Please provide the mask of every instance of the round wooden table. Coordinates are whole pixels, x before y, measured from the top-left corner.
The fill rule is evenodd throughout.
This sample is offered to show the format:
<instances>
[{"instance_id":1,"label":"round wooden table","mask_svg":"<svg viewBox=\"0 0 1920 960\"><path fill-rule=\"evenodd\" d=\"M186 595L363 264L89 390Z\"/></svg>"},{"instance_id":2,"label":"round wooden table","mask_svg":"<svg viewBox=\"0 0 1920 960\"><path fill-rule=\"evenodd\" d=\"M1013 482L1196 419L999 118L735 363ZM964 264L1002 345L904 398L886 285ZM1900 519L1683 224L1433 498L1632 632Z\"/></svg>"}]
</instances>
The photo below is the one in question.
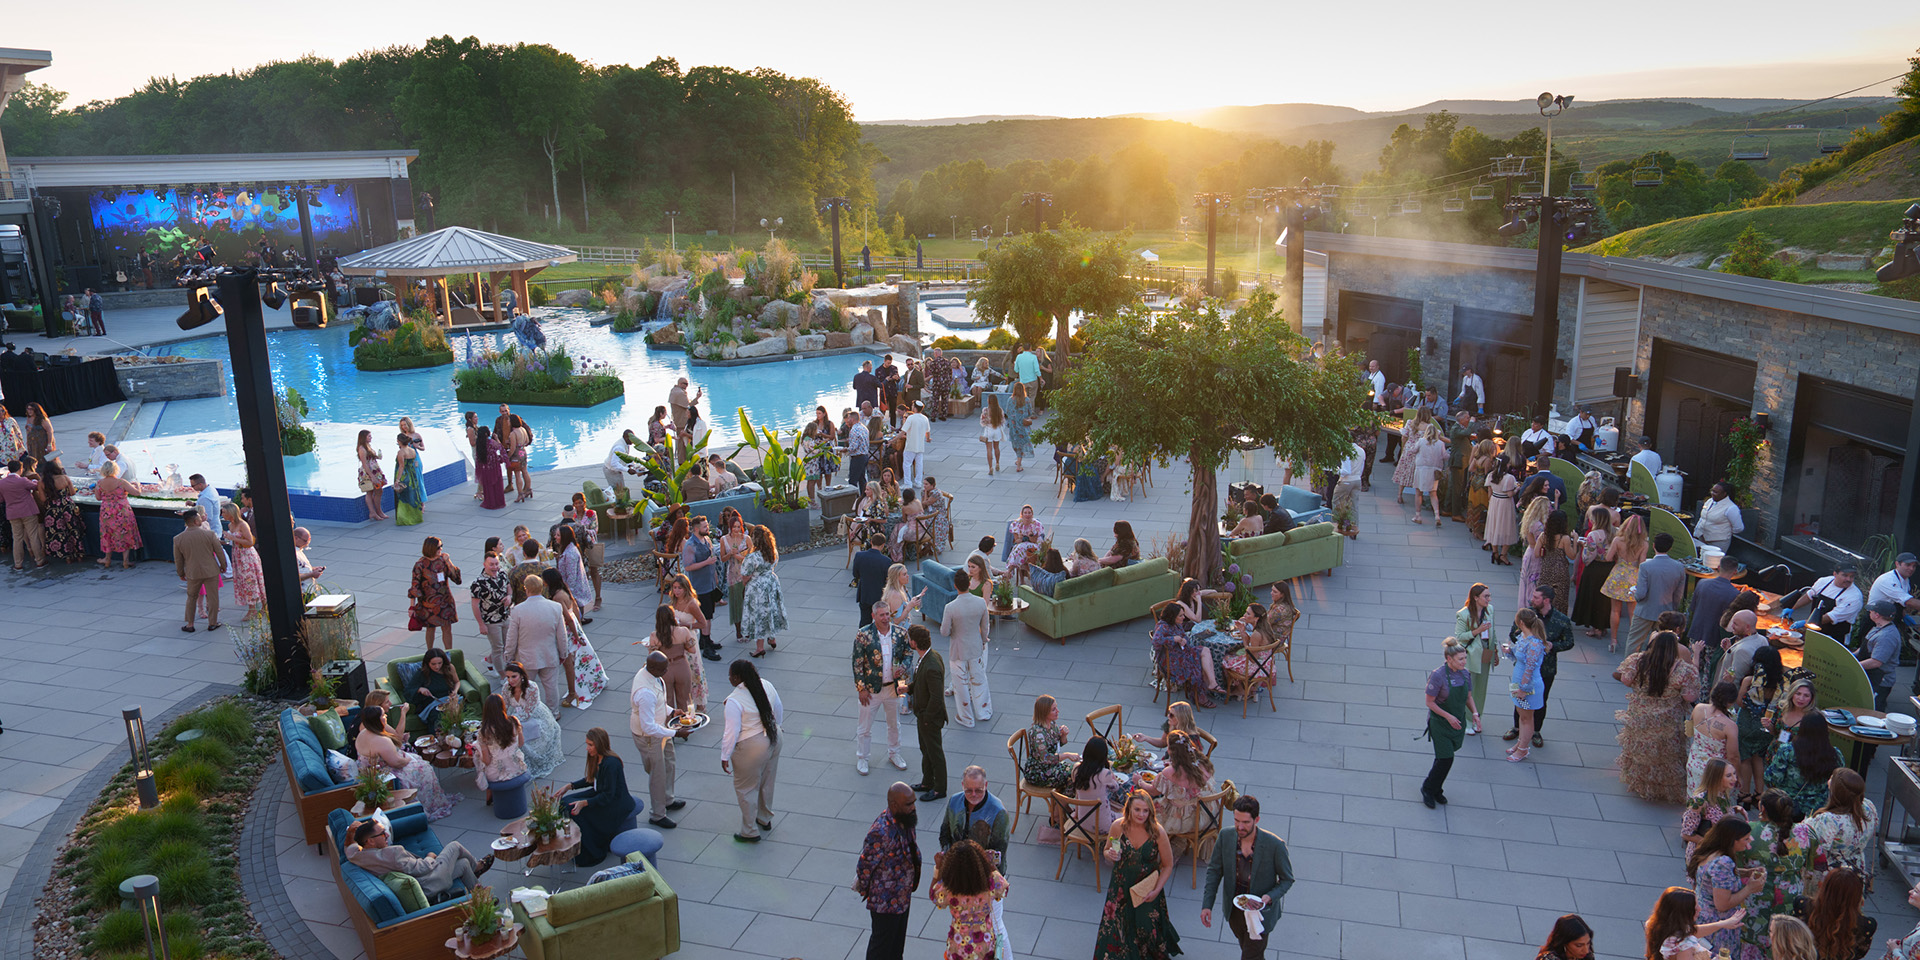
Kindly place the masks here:
<instances>
[{"instance_id":1,"label":"round wooden table","mask_svg":"<svg viewBox=\"0 0 1920 960\"><path fill-rule=\"evenodd\" d=\"M380 808L384 811L390 811L406 804L417 794L413 788L398 788L393 790L387 802ZM349 809L349 813L356 818L364 816L371 811L366 811L364 803L357 802Z\"/></svg>"},{"instance_id":2,"label":"round wooden table","mask_svg":"<svg viewBox=\"0 0 1920 960\"><path fill-rule=\"evenodd\" d=\"M1010 607L1002 607L995 604L990 599L988 609L989 615L1002 620L1017 620L1022 612L1030 607L1030 603L1023 599L1015 598Z\"/></svg>"},{"instance_id":3,"label":"round wooden table","mask_svg":"<svg viewBox=\"0 0 1920 960\"><path fill-rule=\"evenodd\" d=\"M454 951L456 957L466 960L486 960L506 954L516 948L518 933L524 928L517 921L502 925L500 936L484 945L477 945L466 942L464 936L458 933L444 943L447 948Z\"/></svg>"},{"instance_id":4,"label":"round wooden table","mask_svg":"<svg viewBox=\"0 0 1920 960\"><path fill-rule=\"evenodd\" d=\"M491 851L498 860L513 862L525 861L523 875L530 875L532 867L570 861L577 855L581 839L581 834L578 824L570 820L560 835L552 840L536 844L526 832L525 817L501 827L500 833L514 842L514 846L504 849L495 849Z\"/></svg>"}]
</instances>

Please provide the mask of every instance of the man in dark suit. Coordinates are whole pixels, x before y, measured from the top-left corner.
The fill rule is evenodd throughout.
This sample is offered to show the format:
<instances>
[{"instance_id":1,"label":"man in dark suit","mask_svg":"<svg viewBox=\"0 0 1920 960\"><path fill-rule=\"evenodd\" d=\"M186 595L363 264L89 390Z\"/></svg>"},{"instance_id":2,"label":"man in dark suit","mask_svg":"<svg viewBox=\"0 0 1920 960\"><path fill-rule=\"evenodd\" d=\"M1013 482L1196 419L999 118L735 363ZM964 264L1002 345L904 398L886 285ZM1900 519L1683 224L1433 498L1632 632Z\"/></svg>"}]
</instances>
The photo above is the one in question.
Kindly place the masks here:
<instances>
[{"instance_id":1,"label":"man in dark suit","mask_svg":"<svg viewBox=\"0 0 1920 960\"><path fill-rule=\"evenodd\" d=\"M1285 841L1274 834L1258 828L1260 805L1256 797L1242 794L1233 805L1233 828L1221 830L1208 866L1201 915L1203 926L1211 927L1213 909L1217 895L1224 889L1228 925L1240 944L1242 960L1261 960L1281 913L1281 901L1295 882ZM1244 911L1233 906L1234 897L1244 894L1260 898L1261 931L1257 936L1248 929ZM1244 855L1251 859L1250 879L1244 888L1238 884L1237 858Z\"/></svg>"},{"instance_id":2,"label":"man in dark suit","mask_svg":"<svg viewBox=\"0 0 1920 960\"><path fill-rule=\"evenodd\" d=\"M919 800L929 803L946 797L947 769L942 737L947 718L943 692L945 688L945 666L942 656L931 648L931 633L925 626L916 624L908 628L908 637L918 660L909 689L909 709L915 714L922 760L923 778L913 788L919 791Z\"/></svg>"},{"instance_id":3,"label":"man in dark suit","mask_svg":"<svg viewBox=\"0 0 1920 960\"><path fill-rule=\"evenodd\" d=\"M875 533L870 540L868 548L855 554L852 563L853 583L857 591L857 600L860 610L860 626L871 624L871 607L880 600L885 588L885 580L892 563L891 559L884 551L886 539L884 534Z\"/></svg>"},{"instance_id":4,"label":"man in dark suit","mask_svg":"<svg viewBox=\"0 0 1920 960\"><path fill-rule=\"evenodd\" d=\"M1661 613L1680 608L1686 581L1686 572L1683 564L1667 556L1674 540L1673 535L1663 532L1651 538L1655 555L1640 564L1638 579L1634 589L1635 603L1628 650L1634 652L1643 649Z\"/></svg>"}]
</instances>

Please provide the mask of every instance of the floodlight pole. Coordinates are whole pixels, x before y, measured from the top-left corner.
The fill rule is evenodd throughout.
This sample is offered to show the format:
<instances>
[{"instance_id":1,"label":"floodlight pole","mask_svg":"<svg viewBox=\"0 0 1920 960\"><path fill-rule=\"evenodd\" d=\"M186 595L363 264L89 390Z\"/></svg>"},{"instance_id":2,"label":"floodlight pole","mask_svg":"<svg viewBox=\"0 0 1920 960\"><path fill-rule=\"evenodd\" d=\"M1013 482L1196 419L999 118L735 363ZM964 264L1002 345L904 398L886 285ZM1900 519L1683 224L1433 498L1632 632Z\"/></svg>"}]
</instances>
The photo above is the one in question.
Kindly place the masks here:
<instances>
[{"instance_id":1,"label":"floodlight pole","mask_svg":"<svg viewBox=\"0 0 1920 960\"><path fill-rule=\"evenodd\" d=\"M242 268L217 277L216 294L224 312L238 418L255 515L254 531L266 587L266 607L279 687L291 696L305 693L312 664L298 633L303 613L292 535L292 519L257 274L253 268Z\"/></svg>"},{"instance_id":2,"label":"floodlight pole","mask_svg":"<svg viewBox=\"0 0 1920 960\"><path fill-rule=\"evenodd\" d=\"M837 287L844 288L844 275L841 248L841 233L840 216L842 211L851 205L848 197L828 197L820 201L820 209L831 214L833 260Z\"/></svg>"},{"instance_id":3,"label":"floodlight pole","mask_svg":"<svg viewBox=\"0 0 1920 960\"><path fill-rule=\"evenodd\" d=\"M1222 193L1201 193L1195 195L1194 199L1197 206L1203 206L1207 214L1207 267L1205 293L1209 296L1215 295L1215 265L1216 213L1219 206L1232 200L1230 195Z\"/></svg>"}]
</instances>

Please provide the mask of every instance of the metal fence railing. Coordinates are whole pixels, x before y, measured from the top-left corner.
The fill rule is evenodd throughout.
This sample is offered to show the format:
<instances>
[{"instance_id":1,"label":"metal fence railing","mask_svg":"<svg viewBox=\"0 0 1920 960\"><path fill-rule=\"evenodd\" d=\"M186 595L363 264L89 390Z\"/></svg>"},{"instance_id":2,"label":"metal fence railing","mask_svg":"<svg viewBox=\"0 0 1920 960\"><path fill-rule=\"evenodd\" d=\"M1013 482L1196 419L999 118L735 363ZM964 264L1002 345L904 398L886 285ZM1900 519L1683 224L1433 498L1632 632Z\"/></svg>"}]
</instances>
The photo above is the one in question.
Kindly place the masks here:
<instances>
[{"instance_id":1,"label":"metal fence railing","mask_svg":"<svg viewBox=\"0 0 1920 960\"><path fill-rule=\"evenodd\" d=\"M869 267L863 267L857 256L843 256L842 269L849 275L878 275L899 274L914 278L935 277L958 279L972 279L985 276L986 264L978 259L950 258L872 257ZM1180 265L1161 265L1144 262L1133 273L1134 278L1148 284L1183 286L1202 283L1207 275L1204 267ZM572 246L580 262L598 264L633 264L645 253L642 248L601 246ZM1262 271L1237 274L1241 282L1277 286L1284 285L1284 274ZM832 257L804 254L801 258L804 268L825 277L833 271ZM1216 268L1216 279L1224 272L1224 268Z\"/></svg>"}]
</instances>

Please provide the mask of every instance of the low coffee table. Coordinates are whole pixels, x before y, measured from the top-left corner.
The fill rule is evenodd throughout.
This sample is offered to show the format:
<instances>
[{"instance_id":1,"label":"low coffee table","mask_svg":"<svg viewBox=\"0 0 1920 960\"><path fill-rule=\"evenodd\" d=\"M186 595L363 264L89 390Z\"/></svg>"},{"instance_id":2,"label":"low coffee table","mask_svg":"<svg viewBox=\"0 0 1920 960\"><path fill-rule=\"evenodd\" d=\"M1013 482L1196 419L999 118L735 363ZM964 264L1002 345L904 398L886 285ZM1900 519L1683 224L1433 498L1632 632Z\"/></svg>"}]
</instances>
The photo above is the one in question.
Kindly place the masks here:
<instances>
[{"instance_id":1,"label":"low coffee table","mask_svg":"<svg viewBox=\"0 0 1920 960\"><path fill-rule=\"evenodd\" d=\"M532 868L562 862L569 863L577 855L581 840L581 833L577 823L569 821L564 831L555 839L536 845L526 833L525 817L510 822L500 829L501 836L512 841L514 845L504 848L496 847L491 850L497 860L511 862L525 861L523 876L530 875Z\"/></svg>"}]
</instances>

